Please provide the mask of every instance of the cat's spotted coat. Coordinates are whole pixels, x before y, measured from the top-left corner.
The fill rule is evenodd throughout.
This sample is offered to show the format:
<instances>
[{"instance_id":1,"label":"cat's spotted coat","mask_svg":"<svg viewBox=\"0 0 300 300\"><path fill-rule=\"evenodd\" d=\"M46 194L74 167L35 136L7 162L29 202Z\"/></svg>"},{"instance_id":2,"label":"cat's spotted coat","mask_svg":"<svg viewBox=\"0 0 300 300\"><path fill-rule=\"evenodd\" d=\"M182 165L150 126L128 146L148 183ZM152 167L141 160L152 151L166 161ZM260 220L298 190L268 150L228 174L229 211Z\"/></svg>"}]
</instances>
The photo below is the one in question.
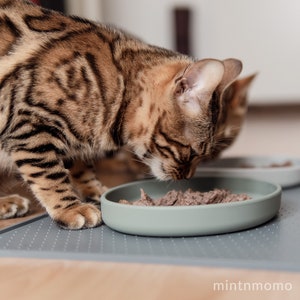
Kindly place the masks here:
<instances>
[{"instance_id":1,"label":"cat's spotted coat","mask_svg":"<svg viewBox=\"0 0 300 300\"><path fill-rule=\"evenodd\" d=\"M68 17L54 11L46 10L27 1L17 0L0 0L0 132L1 170L17 171L52 218L63 227L73 229L97 226L101 221L101 214L98 206L100 195L105 189L96 178L92 162L110 152L127 146L144 162L151 168L153 175L162 180L190 178L198 163L215 157L232 142L239 130L245 111L245 94L252 77L241 80L235 80L242 68L241 62L235 59L220 60L208 59L198 61L171 51L148 45L118 30L75 17ZM0 219L24 213L28 204L26 199L16 195L0 198Z\"/></svg>"}]
</instances>

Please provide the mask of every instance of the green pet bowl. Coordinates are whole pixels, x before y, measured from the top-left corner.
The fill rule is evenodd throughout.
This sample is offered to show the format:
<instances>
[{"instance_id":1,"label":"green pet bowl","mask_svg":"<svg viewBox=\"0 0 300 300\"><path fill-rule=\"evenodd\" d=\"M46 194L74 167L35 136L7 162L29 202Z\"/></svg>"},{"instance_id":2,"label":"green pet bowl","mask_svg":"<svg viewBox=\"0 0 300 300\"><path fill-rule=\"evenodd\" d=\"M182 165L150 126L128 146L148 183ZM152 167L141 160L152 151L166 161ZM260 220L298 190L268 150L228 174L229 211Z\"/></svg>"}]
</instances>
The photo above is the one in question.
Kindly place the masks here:
<instances>
[{"instance_id":1,"label":"green pet bowl","mask_svg":"<svg viewBox=\"0 0 300 300\"><path fill-rule=\"evenodd\" d=\"M279 185L259 180L243 178L217 177L196 177L189 180L176 181L172 182L165 182L154 180L147 180L134 182L122 185L108 190L101 198L101 208L104 223L111 228L119 232L136 235L153 236L193 236L217 234L225 233L248 229L262 224L270 220L277 214L280 207L281 199L281 188ZM117 202L122 199L130 201L134 201L140 198L140 189L142 188L151 197L155 199L165 195L168 191L173 189L184 191L189 188L194 190L203 192L212 190L216 188L229 190L233 193L247 193L252 199L239 202L222 203L205 205L183 206L140 206L121 204Z\"/></svg>"}]
</instances>

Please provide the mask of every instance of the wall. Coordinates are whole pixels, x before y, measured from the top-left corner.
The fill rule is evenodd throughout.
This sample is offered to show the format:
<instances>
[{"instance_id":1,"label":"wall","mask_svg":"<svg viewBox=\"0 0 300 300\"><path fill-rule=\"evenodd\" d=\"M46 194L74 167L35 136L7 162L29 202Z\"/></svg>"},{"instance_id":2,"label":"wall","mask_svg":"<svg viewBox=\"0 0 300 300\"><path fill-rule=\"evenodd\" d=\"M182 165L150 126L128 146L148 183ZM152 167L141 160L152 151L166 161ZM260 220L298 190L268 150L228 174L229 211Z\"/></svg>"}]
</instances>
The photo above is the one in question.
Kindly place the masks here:
<instances>
[{"instance_id":1,"label":"wall","mask_svg":"<svg viewBox=\"0 0 300 300\"><path fill-rule=\"evenodd\" d=\"M100 0L65 0L66 2L66 9L68 13L69 14L76 15L93 20L97 21L101 21L102 19L102 1Z\"/></svg>"},{"instance_id":2,"label":"wall","mask_svg":"<svg viewBox=\"0 0 300 300\"><path fill-rule=\"evenodd\" d=\"M224 156L253 155L283 155L300 157L300 141L299 137L300 127L300 108L299 104L294 106L255 106L249 107L247 117L243 127L236 141L228 150L224 152Z\"/></svg>"}]
</instances>

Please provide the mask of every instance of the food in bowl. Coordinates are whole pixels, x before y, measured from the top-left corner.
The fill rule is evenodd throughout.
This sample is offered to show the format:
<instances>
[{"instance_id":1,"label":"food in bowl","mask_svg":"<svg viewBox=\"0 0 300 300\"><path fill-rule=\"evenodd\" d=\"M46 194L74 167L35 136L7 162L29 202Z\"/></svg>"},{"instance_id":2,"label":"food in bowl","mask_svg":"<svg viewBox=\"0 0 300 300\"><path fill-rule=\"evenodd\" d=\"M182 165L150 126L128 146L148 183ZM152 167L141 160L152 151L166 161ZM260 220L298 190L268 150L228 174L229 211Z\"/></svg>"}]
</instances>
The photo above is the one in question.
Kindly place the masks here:
<instances>
[{"instance_id":1,"label":"food in bowl","mask_svg":"<svg viewBox=\"0 0 300 300\"><path fill-rule=\"evenodd\" d=\"M215 189L207 192L193 191L192 189L188 189L184 192L180 190L170 190L167 194L160 198L156 199L151 198L142 188L141 191L141 198L135 201L130 201L123 199L118 202L124 204L142 206L180 206L203 205L212 204L233 202L249 200L251 197L244 193L238 194L232 193L228 190L224 189Z\"/></svg>"},{"instance_id":2,"label":"food in bowl","mask_svg":"<svg viewBox=\"0 0 300 300\"><path fill-rule=\"evenodd\" d=\"M256 168L260 167L261 168L274 168L289 167L293 166L292 162L290 161L286 161L282 163L272 163L267 165L261 166L257 166L250 164L245 164L241 165L241 168Z\"/></svg>"}]
</instances>

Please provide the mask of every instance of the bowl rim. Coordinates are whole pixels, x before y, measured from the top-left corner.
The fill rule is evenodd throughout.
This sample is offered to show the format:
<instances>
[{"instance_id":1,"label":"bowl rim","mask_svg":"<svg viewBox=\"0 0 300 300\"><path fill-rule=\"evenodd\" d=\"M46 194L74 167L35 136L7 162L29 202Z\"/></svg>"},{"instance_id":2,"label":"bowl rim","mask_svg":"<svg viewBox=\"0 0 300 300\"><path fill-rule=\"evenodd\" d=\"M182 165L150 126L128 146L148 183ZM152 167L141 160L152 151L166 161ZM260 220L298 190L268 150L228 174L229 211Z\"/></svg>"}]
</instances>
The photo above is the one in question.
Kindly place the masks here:
<instances>
[{"instance_id":1,"label":"bowl rim","mask_svg":"<svg viewBox=\"0 0 300 300\"><path fill-rule=\"evenodd\" d=\"M211 161L212 165L210 167L210 161L206 164L201 165L201 164L198 165L197 170L213 171L218 170L234 172L242 172L244 173L249 172L253 173L258 171L261 172L271 173L279 171L283 171L287 170L289 171L300 170L300 157L293 156L277 155L271 155L273 156L265 155L249 155L249 156L238 155L236 156L229 156L220 158L214 161ZM249 160L255 162L255 160L260 161L266 160L269 161L276 160L287 160L292 162L293 164L289 166L270 167L262 166L255 166L250 168L244 167L230 167L219 165L218 166L218 162L226 161L230 161L234 162L240 160Z\"/></svg>"},{"instance_id":2,"label":"bowl rim","mask_svg":"<svg viewBox=\"0 0 300 300\"><path fill-rule=\"evenodd\" d=\"M107 195L117 190L124 188L129 188L138 184L148 183L149 182L162 184L165 183L156 179L149 179L134 181L127 183L122 184L112 188L106 191L101 197L101 203L105 202L107 204L116 207L124 209L137 210L157 210L161 211L166 210L193 210L197 209L203 210L230 207L250 205L254 204L258 202L262 202L281 194L282 192L282 187L278 184L270 182L264 180L260 180L251 178L246 178L222 176L205 176L207 175L199 176L197 175L190 180L206 179L215 178L230 180L235 180L252 182L256 182L262 184L267 184L273 187L275 189L270 193L256 198L243 201L239 201L223 203L213 203L205 205L194 205L172 206L145 206L129 205L116 202L107 198ZM130 199L127 200L130 201Z\"/></svg>"}]
</instances>

